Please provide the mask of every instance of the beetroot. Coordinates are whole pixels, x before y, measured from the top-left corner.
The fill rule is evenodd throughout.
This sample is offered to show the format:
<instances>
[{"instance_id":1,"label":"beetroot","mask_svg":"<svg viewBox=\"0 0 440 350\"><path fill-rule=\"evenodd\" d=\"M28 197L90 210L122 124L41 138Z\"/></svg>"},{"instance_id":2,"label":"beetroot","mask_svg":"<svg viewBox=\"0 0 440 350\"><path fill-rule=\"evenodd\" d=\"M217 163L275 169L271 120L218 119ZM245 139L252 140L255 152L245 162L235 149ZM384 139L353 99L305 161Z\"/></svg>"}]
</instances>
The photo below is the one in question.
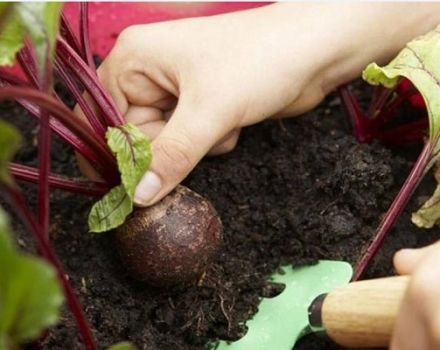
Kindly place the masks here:
<instances>
[{"instance_id":1,"label":"beetroot","mask_svg":"<svg viewBox=\"0 0 440 350\"><path fill-rule=\"evenodd\" d=\"M166 286L190 281L200 277L203 272L219 251L222 239L222 224L214 208L209 201L186 187L178 186L174 191L152 207L136 209L126 223L116 230L116 237L121 256L129 269L137 279L159 286Z\"/></svg>"}]
</instances>

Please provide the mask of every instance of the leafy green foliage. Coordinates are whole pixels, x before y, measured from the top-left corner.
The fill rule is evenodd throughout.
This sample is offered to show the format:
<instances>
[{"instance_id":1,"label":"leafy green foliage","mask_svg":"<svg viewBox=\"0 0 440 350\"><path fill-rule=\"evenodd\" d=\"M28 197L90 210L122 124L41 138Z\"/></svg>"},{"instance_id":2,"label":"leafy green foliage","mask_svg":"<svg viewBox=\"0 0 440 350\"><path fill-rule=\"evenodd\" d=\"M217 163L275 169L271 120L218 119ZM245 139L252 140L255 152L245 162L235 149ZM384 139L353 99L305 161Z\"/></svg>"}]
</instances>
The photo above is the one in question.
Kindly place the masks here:
<instances>
[{"instance_id":1,"label":"leafy green foliage","mask_svg":"<svg viewBox=\"0 0 440 350\"><path fill-rule=\"evenodd\" d=\"M5 122L0 120L0 183L11 185L13 181L7 170L8 161L9 162L15 153L19 146L21 138L17 130Z\"/></svg>"},{"instance_id":2,"label":"leafy green foliage","mask_svg":"<svg viewBox=\"0 0 440 350\"><path fill-rule=\"evenodd\" d=\"M108 348L107 350L136 350L136 348L132 343L128 342L122 342L115 344Z\"/></svg>"},{"instance_id":3,"label":"leafy green foliage","mask_svg":"<svg viewBox=\"0 0 440 350\"><path fill-rule=\"evenodd\" d=\"M108 144L110 148L117 158L118 165L121 176L122 184L114 188L92 207L89 217L89 228L91 232L104 232L120 226L133 209L133 198L136 187L143 175L150 165L151 157L150 143L146 136L136 127L130 123L119 127L109 128L106 135Z\"/></svg>"},{"instance_id":4,"label":"leafy green foliage","mask_svg":"<svg viewBox=\"0 0 440 350\"><path fill-rule=\"evenodd\" d=\"M124 223L125 219L133 211L133 203L122 184L109 191L101 200L94 204L88 218L88 222L90 231L95 233L104 232L117 227Z\"/></svg>"},{"instance_id":5,"label":"leafy green foliage","mask_svg":"<svg viewBox=\"0 0 440 350\"><path fill-rule=\"evenodd\" d=\"M151 161L150 142L140 130L132 124L129 123L120 127L109 128L106 135L109 147L116 156L120 172L123 185L126 190L129 197L133 199L135 190L137 185L143 176Z\"/></svg>"},{"instance_id":6,"label":"leafy green foliage","mask_svg":"<svg viewBox=\"0 0 440 350\"><path fill-rule=\"evenodd\" d=\"M44 329L55 324L58 320L61 306L63 302L63 294L55 272L52 267L40 259L22 254L16 250L10 239L4 213L0 210L0 350L15 348L18 344L35 339L40 335Z\"/></svg>"},{"instance_id":7,"label":"leafy green foliage","mask_svg":"<svg viewBox=\"0 0 440 350\"><path fill-rule=\"evenodd\" d=\"M426 104L428 111L430 124L429 137L429 141L432 146L434 157L440 150L440 144L438 138L440 127L440 26L437 29L408 43L404 49L385 67L380 67L374 63L367 66L363 73L363 78L370 83L374 85L381 84L386 87L394 87L402 76L410 80L422 95Z\"/></svg>"},{"instance_id":8,"label":"leafy green foliage","mask_svg":"<svg viewBox=\"0 0 440 350\"><path fill-rule=\"evenodd\" d=\"M24 29L22 26L17 14L15 13L6 13L4 16L4 20L2 26L0 34L0 65L11 65L14 63L16 54L23 46L24 33ZM7 12L11 11L6 10Z\"/></svg>"},{"instance_id":9,"label":"leafy green foliage","mask_svg":"<svg viewBox=\"0 0 440 350\"><path fill-rule=\"evenodd\" d=\"M440 154L440 25L435 30L408 43L404 49L385 67L380 67L374 63L370 64L363 72L363 78L370 83L376 85L381 84L387 87L394 87L402 76L410 80L422 95L428 111L429 121L429 134L430 158L425 169L425 173L433 165ZM417 226L428 228L432 227L440 218L440 184L430 199L417 212L412 215L412 220Z\"/></svg>"},{"instance_id":10,"label":"leafy green foliage","mask_svg":"<svg viewBox=\"0 0 440 350\"><path fill-rule=\"evenodd\" d=\"M33 44L37 57L40 73L44 71L47 58L53 55L57 35L59 26L59 17L62 3L54 2L18 2L3 8L5 13L3 17L3 22L0 33L0 65L10 65L14 63L15 55L23 46L24 39L27 34Z\"/></svg>"},{"instance_id":11,"label":"leafy green foliage","mask_svg":"<svg viewBox=\"0 0 440 350\"><path fill-rule=\"evenodd\" d=\"M419 227L424 228L432 228L434 225L439 223L440 217L440 186L437 186L431 198L429 198L417 212L413 213L411 219L413 223Z\"/></svg>"}]
</instances>

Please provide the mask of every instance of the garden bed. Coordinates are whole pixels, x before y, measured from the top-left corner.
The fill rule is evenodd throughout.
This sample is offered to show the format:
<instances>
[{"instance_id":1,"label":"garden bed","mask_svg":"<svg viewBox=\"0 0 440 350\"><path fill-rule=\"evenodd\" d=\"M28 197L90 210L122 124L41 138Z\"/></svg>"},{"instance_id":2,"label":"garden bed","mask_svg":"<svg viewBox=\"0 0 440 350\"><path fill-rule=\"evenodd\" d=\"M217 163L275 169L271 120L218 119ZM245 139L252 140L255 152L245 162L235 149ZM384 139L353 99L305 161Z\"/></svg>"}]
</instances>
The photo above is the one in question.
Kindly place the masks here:
<instances>
[{"instance_id":1,"label":"garden bed","mask_svg":"<svg viewBox=\"0 0 440 350\"><path fill-rule=\"evenodd\" d=\"M377 143L361 146L352 137L336 96L331 96L308 115L296 119L268 122L245 129L235 150L227 155L204 159L185 182L187 186L210 199L221 216L225 231L224 245L220 256L202 278L192 285L167 290L151 288L133 281L127 274L112 244L112 234L91 234L87 232L87 216L94 199L54 190L52 194L52 218L51 235L56 251L80 297L100 348L122 340L131 340L141 349L162 350L194 350L205 349L209 341L216 338L235 339L245 332L242 322L256 312L259 297L274 295L280 287L267 282L268 276L283 264L306 264L321 258L343 260L355 263L371 238L380 219L402 184L417 154L418 149L390 150ZM425 245L435 240L439 230L421 231L410 223L410 213L421 204L435 186L431 176L427 177L398 222L369 272L368 276L380 276L392 273L391 256L398 248ZM25 145L17 156L19 161L28 164L36 164L35 132L37 127L13 104L4 104L1 117L18 125L25 137ZM66 309L61 324L50 331L43 347L49 349L82 349L73 320ZM70 149L56 141L53 152L53 168L55 172L73 175L78 173L74 157ZM319 338L307 337L296 349L322 349L332 347ZM29 235L21 227L14 227L21 247L32 252L34 246ZM35 187L26 184L26 194L31 203L35 198Z\"/></svg>"}]
</instances>

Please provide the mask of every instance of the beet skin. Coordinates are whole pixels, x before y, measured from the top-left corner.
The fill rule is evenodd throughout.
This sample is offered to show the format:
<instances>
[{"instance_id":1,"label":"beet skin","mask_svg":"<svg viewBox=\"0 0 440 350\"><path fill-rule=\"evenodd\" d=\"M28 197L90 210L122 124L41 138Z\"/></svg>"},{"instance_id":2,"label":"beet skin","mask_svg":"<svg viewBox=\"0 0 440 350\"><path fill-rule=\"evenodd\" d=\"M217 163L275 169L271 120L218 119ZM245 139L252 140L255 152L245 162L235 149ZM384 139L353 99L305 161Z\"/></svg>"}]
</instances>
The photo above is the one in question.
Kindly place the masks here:
<instances>
[{"instance_id":1,"label":"beet skin","mask_svg":"<svg viewBox=\"0 0 440 350\"><path fill-rule=\"evenodd\" d=\"M222 224L214 208L209 201L191 190L183 186L178 186L174 191L152 207L136 209L131 217L115 232L121 257L136 278L154 285L164 286L187 282L197 278L201 275L218 252L222 242Z\"/></svg>"}]
</instances>

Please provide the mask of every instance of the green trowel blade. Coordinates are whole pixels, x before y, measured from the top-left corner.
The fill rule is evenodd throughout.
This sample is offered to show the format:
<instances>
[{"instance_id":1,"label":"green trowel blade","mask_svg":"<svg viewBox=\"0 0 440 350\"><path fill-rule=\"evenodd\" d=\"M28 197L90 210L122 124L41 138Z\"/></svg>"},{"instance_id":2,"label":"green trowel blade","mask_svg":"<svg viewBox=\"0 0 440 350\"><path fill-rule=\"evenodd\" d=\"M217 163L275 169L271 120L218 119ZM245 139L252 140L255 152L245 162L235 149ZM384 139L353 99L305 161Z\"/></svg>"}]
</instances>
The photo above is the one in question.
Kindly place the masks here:
<instances>
[{"instance_id":1,"label":"green trowel blade","mask_svg":"<svg viewBox=\"0 0 440 350\"><path fill-rule=\"evenodd\" d=\"M321 261L317 264L298 268L282 267L282 273L278 273L272 276L273 282L286 284L283 292L273 298L263 298L254 317L246 323L248 330L245 336L234 342L220 341L213 349L218 350L291 350L299 338L304 335L308 325L308 307L318 295L329 292L337 287L348 283L352 275L352 269L349 263L337 261Z\"/></svg>"}]
</instances>

